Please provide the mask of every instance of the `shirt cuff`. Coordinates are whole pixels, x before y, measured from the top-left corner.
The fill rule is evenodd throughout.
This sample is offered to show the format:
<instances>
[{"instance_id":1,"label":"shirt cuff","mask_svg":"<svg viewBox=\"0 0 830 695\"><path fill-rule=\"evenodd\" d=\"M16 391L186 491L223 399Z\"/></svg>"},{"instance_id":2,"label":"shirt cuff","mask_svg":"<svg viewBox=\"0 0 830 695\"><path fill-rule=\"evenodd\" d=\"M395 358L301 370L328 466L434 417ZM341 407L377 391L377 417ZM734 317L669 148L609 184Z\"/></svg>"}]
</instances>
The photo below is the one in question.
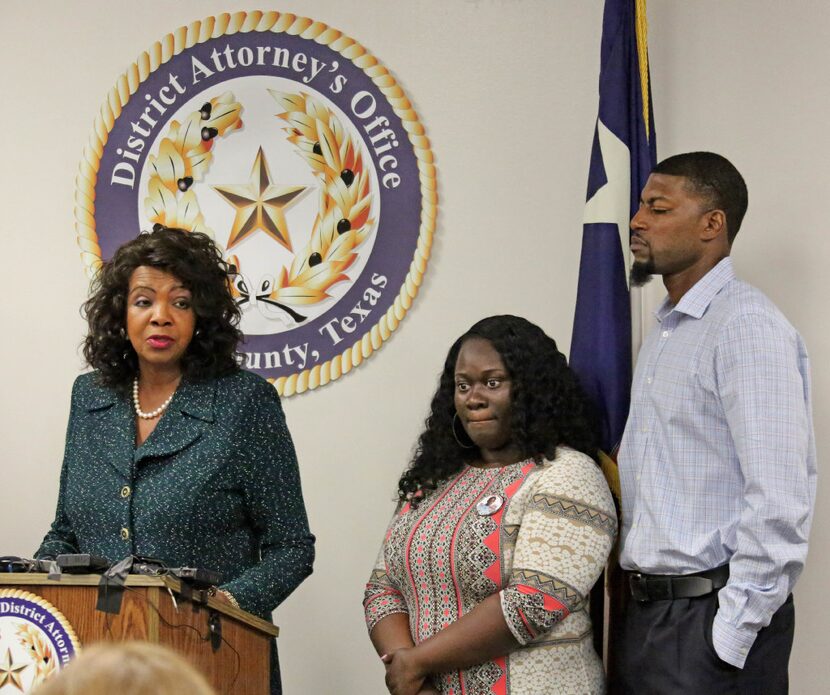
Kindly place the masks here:
<instances>
[{"instance_id":1,"label":"shirt cuff","mask_svg":"<svg viewBox=\"0 0 830 695\"><path fill-rule=\"evenodd\" d=\"M499 592L500 603L504 619L511 633L518 643L524 646L533 638L533 634L529 632L528 628L524 624L520 629L511 618L515 612L509 604L505 595L505 590Z\"/></svg>"},{"instance_id":2,"label":"shirt cuff","mask_svg":"<svg viewBox=\"0 0 830 695\"><path fill-rule=\"evenodd\" d=\"M738 668L743 668L749 652L755 641L757 633L753 631L736 627L723 620L719 611L715 616L712 627L712 641L715 650L720 659Z\"/></svg>"},{"instance_id":3,"label":"shirt cuff","mask_svg":"<svg viewBox=\"0 0 830 695\"><path fill-rule=\"evenodd\" d=\"M371 633L377 623L391 614L398 613L409 614L405 601L400 593L388 587L377 586L370 583L367 587L364 603L365 619L369 633Z\"/></svg>"}]
</instances>

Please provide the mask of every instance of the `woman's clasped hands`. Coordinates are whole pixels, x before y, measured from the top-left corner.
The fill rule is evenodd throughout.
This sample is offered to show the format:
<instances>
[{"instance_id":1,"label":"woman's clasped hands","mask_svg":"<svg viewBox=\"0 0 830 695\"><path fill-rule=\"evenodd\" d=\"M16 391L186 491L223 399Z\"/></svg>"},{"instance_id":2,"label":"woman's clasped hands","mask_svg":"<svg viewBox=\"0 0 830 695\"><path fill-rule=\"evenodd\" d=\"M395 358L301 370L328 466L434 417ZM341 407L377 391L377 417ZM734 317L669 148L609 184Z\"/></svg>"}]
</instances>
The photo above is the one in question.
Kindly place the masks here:
<instances>
[{"instance_id":1,"label":"woman's clasped hands","mask_svg":"<svg viewBox=\"0 0 830 695\"><path fill-rule=\"evenodd\" d=\"M385 683L391 695L438 695L439 691L425 683L427 672L418 661L415 647L405 647L393 651L380 657L386 668Z\"/></svg>"}]
</instances>

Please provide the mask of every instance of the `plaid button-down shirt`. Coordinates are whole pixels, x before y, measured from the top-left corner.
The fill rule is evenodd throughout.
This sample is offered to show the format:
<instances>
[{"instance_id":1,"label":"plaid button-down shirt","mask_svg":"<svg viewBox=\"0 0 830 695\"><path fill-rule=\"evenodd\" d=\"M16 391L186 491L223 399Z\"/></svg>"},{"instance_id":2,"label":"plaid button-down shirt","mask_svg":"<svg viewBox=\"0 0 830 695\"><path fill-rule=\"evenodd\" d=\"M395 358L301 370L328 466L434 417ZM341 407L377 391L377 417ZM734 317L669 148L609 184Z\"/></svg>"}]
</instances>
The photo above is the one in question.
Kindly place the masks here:
<instances>
[{"instance_id":1,"label":"plaid button-down shirt","mask_svg":"<svg viewBox=\"0 0 830 695\"><path fill-rule=\"evenodd\" d=\"M719 592L719 609L713 625L713 643L720 658L741 668L757 634L788 597L804 563L816 489L816 459L810 399L809 363L803 341L781 313L761 292L736 278L730 258L724 259L672 306L667 297L656 313L659 324L642 346L635 372L630 412L619 456L623 509L621 566L653 574L688 574L730 563L729 583Z\"/></svg>"}]
</instances>

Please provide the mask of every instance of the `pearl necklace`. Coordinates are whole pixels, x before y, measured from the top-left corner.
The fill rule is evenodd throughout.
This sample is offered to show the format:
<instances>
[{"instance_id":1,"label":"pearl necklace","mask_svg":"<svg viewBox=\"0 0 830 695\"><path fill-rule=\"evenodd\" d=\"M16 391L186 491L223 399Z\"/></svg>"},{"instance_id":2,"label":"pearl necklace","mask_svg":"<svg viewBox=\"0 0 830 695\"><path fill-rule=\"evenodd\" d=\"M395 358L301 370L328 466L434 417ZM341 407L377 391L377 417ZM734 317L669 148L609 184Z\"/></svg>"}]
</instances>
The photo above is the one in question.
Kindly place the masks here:
<instances>
[{"instance_id":1,"label":"pearl necklace","mask_svg":"<svg viewBox=\"0 0 830 695\"><path fill-rule=\"evenodd\" d=\"M167 408L171 402L175 394L175 390L158 408L150 412L141 411L139 399L139 384L138 377L135 377L133 384L133 401L135 413L139 418L147 420L153 419L160 416Z\"/></svg>"}]
</instances>

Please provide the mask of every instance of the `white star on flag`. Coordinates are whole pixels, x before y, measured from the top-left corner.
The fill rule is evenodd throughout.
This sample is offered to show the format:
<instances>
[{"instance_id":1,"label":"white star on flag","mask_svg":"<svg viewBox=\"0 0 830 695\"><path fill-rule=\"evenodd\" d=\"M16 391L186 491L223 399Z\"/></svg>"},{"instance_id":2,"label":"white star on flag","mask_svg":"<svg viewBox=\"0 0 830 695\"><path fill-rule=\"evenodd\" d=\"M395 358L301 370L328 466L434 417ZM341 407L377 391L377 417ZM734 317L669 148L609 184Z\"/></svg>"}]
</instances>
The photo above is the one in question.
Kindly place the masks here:
<instances>
[{"instance_id":1,"label":"white star on flag","mask_svg":"<svg viewBox=\"0 0 830 695\"><path fill-rule=\"evenodd\" d=\"M627 267L629 263L630 183L630 152L628 147L598 119L597 129L602 158L607 180L585 204L583 223L610 223L617 224L624 259Z\"/></svg>"}]
</instances>

